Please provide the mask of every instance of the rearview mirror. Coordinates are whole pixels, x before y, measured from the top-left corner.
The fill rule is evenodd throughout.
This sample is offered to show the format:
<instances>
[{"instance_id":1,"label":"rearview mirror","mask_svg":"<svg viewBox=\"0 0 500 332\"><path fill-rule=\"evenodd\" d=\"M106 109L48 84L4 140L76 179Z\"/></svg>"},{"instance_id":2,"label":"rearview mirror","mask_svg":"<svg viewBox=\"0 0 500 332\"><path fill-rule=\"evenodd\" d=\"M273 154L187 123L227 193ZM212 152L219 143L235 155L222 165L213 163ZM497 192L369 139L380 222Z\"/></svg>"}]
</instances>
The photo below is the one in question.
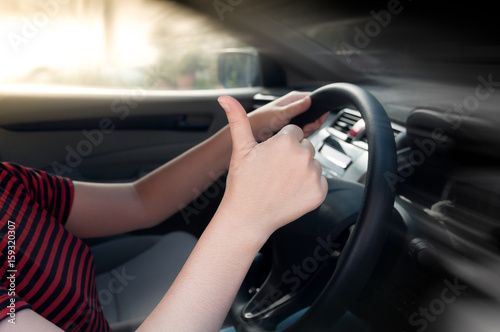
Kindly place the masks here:
<instances>
[{"instance_id":1,"label":"rearview mirror","mask_svg":"<svg viewBox=\"0 0 500 332\"><path fill-rule=\"evenodd\" d=\"M258 57L257 53L251 51L239 49L228 49L223 51L223 53L219 54L218 61L218 76L220 84L225 88L229 88L252 87L260 85L260 73Z\"/></svg>"}]
</instances>

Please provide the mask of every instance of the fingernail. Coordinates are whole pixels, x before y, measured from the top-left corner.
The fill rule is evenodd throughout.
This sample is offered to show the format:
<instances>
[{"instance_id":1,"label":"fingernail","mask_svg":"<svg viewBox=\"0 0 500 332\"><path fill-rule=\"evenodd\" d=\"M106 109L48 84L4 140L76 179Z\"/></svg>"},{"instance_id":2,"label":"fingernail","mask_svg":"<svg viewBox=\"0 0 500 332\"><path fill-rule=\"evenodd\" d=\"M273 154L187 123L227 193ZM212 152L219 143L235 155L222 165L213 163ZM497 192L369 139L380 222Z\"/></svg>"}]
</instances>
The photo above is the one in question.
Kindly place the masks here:
<instances>
[{"instance_id":1,"label":"fingernail","mask_svg":"<svg viewBox=\"0 0 500 332\"><path fill-rule=\"evenodd\" d=\"M222 108L227 112L229 112L231 110L228 104L224 101L220 99L218 101Z\"/></svg>"}]
</instances>

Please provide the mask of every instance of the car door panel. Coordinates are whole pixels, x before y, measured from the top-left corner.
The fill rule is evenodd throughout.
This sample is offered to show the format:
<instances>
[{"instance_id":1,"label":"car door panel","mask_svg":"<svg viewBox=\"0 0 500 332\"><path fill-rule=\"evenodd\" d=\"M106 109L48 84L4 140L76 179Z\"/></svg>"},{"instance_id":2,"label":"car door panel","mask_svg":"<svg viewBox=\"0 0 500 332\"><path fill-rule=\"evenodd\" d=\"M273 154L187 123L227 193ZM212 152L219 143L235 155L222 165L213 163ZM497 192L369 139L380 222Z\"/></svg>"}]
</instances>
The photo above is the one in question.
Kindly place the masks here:
<instances>
[{"instance_id":1,"label":"car door panel","mask_svg":"<svg viewBox=\"0 0 500 332\"><path fill-rule=\"evenodd\" d=\"M217 102L217 96L226 93L238 98L247 110L251 110L253 96L260 90L255 88L244 89L192 91L98 91L69 89L61 92L41 91L9 93L0 91L0 159L46 170L52 173L68 176L75 179L95 181L128 181L138 178L158 166L171 159L212 135L227 123L225 115Z\"/></svg>"}]
</instances>

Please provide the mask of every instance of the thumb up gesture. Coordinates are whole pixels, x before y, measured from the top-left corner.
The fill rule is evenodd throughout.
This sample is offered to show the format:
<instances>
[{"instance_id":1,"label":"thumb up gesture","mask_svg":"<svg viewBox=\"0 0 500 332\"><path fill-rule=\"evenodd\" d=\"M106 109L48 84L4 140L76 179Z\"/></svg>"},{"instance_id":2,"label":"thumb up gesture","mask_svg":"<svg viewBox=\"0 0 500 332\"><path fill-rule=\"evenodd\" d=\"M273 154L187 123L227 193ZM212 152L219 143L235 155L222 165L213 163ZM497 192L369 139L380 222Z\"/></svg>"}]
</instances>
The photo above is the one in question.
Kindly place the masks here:
<instances>
[{"instance_id":1,"label":"thumb up gesture","mask_svg":"<svg viewBox=\"0 0 500 332\"><path fill-rule=\"evenodd\" d=\"M288 125L284 127L274 136L259 145L255 140L249 120L243 107L234 99L228 96L223 96L217 99L225 111L228 118L232 141L232 152L225 194L219 209L230 214L235 223L239 223L255 235L263 236L267 239L276 229L296 219L319 206L325 198L328 189L326 180L321 174L321 167L318 161L314 159L315 150L311 143L305 138L302 130L294 125Z\"/></svg>"}]
</instances>

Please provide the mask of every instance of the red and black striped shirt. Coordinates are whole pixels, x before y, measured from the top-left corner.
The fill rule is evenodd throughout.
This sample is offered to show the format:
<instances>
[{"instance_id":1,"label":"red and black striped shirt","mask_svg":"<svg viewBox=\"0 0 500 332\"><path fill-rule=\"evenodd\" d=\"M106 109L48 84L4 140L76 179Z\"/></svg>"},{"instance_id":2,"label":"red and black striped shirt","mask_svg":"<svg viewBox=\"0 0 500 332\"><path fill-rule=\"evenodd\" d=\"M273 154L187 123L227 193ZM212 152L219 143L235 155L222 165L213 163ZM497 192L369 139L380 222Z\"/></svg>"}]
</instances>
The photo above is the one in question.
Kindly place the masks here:
<instances>
[{"instance_id":1,"label":"red and black striped shirt","mask_svg":"<svg viewBox=\"0 0 500 332\"><path fill-rule=\"evenodd\" d=\"M68 331L110 331L99 303L95 283L93 257L88 247L79 239L67 231L64 226L71 210L74 188L70 179L50 175L45 172L7 163L0 163L0 274L1 278L0 289L0 320L6 319L15 324L15 314L24 308L30 308L62 329Z\"/></svg>"}]
</instances>

